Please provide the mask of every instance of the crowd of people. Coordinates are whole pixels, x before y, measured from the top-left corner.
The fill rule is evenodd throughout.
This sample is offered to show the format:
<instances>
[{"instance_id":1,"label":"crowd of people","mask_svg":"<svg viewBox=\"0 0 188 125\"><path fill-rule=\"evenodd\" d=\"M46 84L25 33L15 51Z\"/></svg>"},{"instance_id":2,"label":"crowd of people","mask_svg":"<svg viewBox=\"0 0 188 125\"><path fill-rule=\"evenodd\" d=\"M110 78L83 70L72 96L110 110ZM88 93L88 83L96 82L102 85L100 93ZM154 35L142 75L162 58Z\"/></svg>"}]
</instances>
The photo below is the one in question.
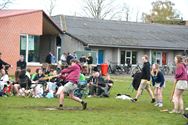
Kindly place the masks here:
<instances>
[{"instance_id":1,"label":"crowd of people","mask_svg":"<svg viewBox=\"0 0 188 125\"><path fill-rule=\"evenodd\" d=\"M15 80L10 82L6 67L12 67L1 59L1 52L0 54L0 68L1 72L0 85L0 96L6 95L29 96L37 98L46 97L48 98L59 97L59 108L63 110L64 100L64 96L68 94L71 99L81 103L83 109L87 109L87 102L83 101L80 96L75 96L74 92L78 87L79 83L85 83L90 93L87 93L88 97L96 97L94 96L103 97L109 97L110 94L110 90L113 85L113 82L108 74L105 79L101 74L97 66L93 68L91 66L93 60L91 54L86 58L85 56L81 56L78 61L76 54L64 53L61 57L61 62L65 67L58 67L51 69L50 66L54 57L53 57L51 52L46 58L47 64L42 66L41 68L38 68L34 74L31 74L31 70L27 66L26 62L24 60L24 56L21 55L19 60L17 62L17 69L15 73ZM137 102L139 97L142 95L143 90L147 90L147 91L151 97L151 103L155 103L155 106L163 107L163 89L165 86L165 78L163 74L160 70L158 64L153 64L151 67L149 61L147 54L142 57L143 62L143 66L141 72L141 81L139 86L135 97L130 101ZM183 56L177 55L174 60L176 65L175 78L174 85L171 96L171 100L174 105L173 110L168 113L179 113L184 115L184 117L188 118L188 114L185 114L184 109L183 92L188 89L188 58L183 58ZM86 79L85 77L86 73L84 67L87 62L88 66L87 73L91 75ZM150 82L150 78L155 91L153 93Z\"/></svg>"},{"instance_id":2,"label":"crowd of people","mask_svg":"<svg viewBox=\"0 0 188 125\"><path fill-rule=\"evenodd\" d=\"M103 97L109 97L110 91L113 82L108 75L107 79L103 78L100 72L97 67L90 69L92 73L87 73L88 77L89 78L85 78L86 73L85 68L88 59L89 61L89 65L92 64L92 57L90 53L87 60L85 57L86 61L83 61L83 55L80 59L81 61L78 60L76 55L73 56L69 53L61 57L61 66L57 65L56 67L51 67L54 61L51 61L55 58L51 52L46 56L46 63L41 67L36 70L35 73L31 73L31 70L27 66L26 62L24 61L24 57L22 54L17 62L17 66L14 77L15 78L12 82L10 79L7 71L6 66L10 67L12 66L0 59L1 74L0 87L0 96L12 96L10 95L29 97L39 98L44 97L50 98L59 97L59 104L60 102L59 108L62 109L64 100L64 95L68 94L70 98L76 101L81 103L85 110L88 104L82 100L80 96L77 97L74 93L74 90L77 89L80 83L84 83L86 88L90 92L86 93L88 97L96 96ZM98 82L99 78L103 81Z\"/></svg>"}]
</instances>

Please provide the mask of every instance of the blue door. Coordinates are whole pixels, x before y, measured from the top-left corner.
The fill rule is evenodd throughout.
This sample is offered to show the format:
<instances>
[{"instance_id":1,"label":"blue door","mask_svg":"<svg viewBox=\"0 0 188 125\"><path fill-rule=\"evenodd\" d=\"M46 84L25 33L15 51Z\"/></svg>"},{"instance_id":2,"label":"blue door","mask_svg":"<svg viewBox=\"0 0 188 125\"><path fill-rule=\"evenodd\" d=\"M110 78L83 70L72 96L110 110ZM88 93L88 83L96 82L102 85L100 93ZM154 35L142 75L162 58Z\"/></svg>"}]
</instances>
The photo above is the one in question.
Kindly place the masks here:
<instances>
[{"instance_id":1,"label":"blue door","mask_svg":"<svg viewBox=\"0 0 188 125\"><path fill-rule=\"evenodd\" d=\"M98 64L100 64L104 63L104 50L98 50Z\"/></svg>"}]
</instances>

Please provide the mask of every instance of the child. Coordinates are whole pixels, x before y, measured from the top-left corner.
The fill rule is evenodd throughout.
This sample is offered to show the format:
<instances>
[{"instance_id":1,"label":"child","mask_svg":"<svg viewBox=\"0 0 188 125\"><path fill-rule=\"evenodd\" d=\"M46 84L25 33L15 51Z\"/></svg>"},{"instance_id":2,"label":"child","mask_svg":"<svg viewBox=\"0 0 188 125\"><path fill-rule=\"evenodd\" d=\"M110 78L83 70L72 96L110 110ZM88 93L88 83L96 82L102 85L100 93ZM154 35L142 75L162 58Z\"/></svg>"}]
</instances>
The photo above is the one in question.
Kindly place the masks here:
<instances>
[{"instance_id":1,"label":"child","mask_svg":"<svg viewBox=\"0 0 188 125\"><path fill-rule=\"evenodd\" d=\"M154 93L156 101L156 102L155 106L162 107L163 107L162 90L163 90L165 79L164 81L164 76L160 70L159 69L159 65L157 64L153 64L152 67L151 75L152 77L152 83L154 87Z\"/></svg>"},{"instance_id":2,"label":"child","mask_svg":"<svg viewBox=\"0 0 188 125\"><path fill-rule=\"evenodd\" d=\"M64 99L64 94L67 93L69 94L69 96L71 99L76 101L82 104L83 109L84 111L87 107L87 103L82 100L79 98L75 96L74 95L74 91L77 87L78 82L79 80L81 68L79 64L79 61L75 59L71 59L71 62L70 60L71 65L67 68L62 70L61 73L60 78L62 75L63 77L65 73L66 75L65 80L68 82L63 86L59 87L59 88L56 94L59 95L60 95L59 100L59 109L63 109Z\"/></svg>"}]
</instances>

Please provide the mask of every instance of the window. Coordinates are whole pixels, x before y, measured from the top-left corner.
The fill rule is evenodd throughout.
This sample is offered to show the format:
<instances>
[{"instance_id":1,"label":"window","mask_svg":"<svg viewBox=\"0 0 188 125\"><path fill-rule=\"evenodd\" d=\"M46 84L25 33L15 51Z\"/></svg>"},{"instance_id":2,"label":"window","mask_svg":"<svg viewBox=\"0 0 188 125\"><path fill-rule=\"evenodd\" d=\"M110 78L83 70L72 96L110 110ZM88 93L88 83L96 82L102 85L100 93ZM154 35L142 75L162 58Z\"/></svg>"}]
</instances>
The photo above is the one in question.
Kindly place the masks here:
<instances>
[{"instance_id":1,"label":"window","mask_svg":"<svg viewBox=\"0 0 188 125\"><path fill-rule=\"evenodd\" d=\"M153 51L152 54L152 64L156 63L160 65L166 65L167 64L166 57L166 52L157 51Z\"/></svg>"},{"instance_id":2,"label":"window","mask_svg":"<svg viewBox=\"0 0 188 125\"><path fill-rule=\"evenodd\" d=\"M24 55L25 61L28 62L39 62L39 44L40 38L41 37L32 35L24 34L26 35L21 35L20 38L20 55Z\"/></svg>"},{"instance_id":3,"label":"window","mask_svg":"<svg viewBox=\"0 0 188 125\"><path fill-rule=\"evenodd\" d=\"M125 51L121 51L120 59L121 57L120 62L121 64L125 64Z\"/></svg>"},{"instance_id":4,"label":"window","mask_svg":"<svg viewBox=\"0 0 188 125\"><path fill-rule=\"evenodd\" d=\"M126 64L124 63L129 64L137 64L137 52L135 51L121 51L121 64Z\"/></svg>"}]
</instances>

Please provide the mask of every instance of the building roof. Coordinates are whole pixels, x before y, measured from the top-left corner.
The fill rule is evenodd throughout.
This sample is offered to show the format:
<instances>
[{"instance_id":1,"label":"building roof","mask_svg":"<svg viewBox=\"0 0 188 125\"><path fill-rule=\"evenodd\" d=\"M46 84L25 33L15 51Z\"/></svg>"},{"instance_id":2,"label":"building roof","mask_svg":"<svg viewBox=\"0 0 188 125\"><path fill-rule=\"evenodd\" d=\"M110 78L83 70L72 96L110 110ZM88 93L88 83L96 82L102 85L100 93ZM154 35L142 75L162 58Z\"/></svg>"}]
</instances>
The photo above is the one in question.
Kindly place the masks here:
<instances>
[{"instance_id":1,"label":"building roof","mask_svg":"<svg viewBox=\"0 0 188 125\"><path fill-rule=\"evenodd\" d=\"M40 11L42 10L19 10L15 9L7 10L9 9L5 10L0 10L0 18L6 17L10 17L13 16L26 14Z\"/></svg>"},{"instance_id":2,"label":"building roof","mask_svg":"<svg viewBox=\"0 0 188 125\"><path fill-rule=\"evenodd\" d=\"M57 25L63 30L70 34L84 43L90 46L95 46L118 47L137 48L160 49L164 49L183 50L187 50L188 48L188 26L169 25L155 24L151 24L131 22L120 21L102 20L90 18L80 17L66 16L58 15L58 16L51 17Z\"/></svg>"},{"instance_id":3,"label":"building roof","mask_svg":"<svg viewBox=\"0 0 188 125\"><path fill-rule=\"evenodd\" d=\"M40 10L27 10L7 9L8 10L4 9L6 10L0 10L0 19L3 18L5 18L17 16L28 14L39 12L42 12L43 16L43 34L57 34L62 33L62 31L51 19L44 11Z\"/></svg>"}]
</instances>

